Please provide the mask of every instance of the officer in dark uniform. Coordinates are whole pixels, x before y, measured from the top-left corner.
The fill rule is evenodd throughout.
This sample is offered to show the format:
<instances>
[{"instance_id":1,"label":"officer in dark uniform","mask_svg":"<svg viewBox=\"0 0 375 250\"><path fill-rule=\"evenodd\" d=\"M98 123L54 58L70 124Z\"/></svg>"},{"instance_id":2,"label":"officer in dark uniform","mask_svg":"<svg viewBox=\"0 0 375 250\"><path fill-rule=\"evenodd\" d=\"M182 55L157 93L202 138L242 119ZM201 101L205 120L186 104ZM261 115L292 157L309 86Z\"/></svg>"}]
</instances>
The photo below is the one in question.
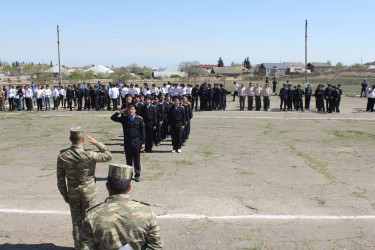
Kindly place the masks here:
<instances>
[{"instance_id":1,"label":"officer in dark uniform","mask_svg":"<svg viewBox=\"0 0 375 250\"><path fill-rule=\"evenodd\" d=\"M288 100L288 90L285 83L284 85L283 83L283 87L280 90L279 94L280 100L280 110L286 111L286 108Z\"/></svg>"},{"instance_id":2,"label":"officer in dark uniform","mask_svg":"<svg viewBox=\"0 0 375 250\"><path fill-rule=\"evenodd\" d=\"M131 94L126 94L124 98L124 101L121 107L121 109L127 108L130 104L133 104L134 105L133 101L132 103L133 98L132 98Z\"/></svg>"},{"instance_id":3,"label":"officer in dark uniform","mask_svg":"<svg viewBox=\"0 0 375 250\"><path fill-rule=\"evenodd\" d=\"M322 85L320 84L315 91L316 105L316 107L319 113L321 111L325 112L324 99L324 90Z\"/></svg>"},{"instance_id":4,"label":"officer in dark uniform","mask_svg":"<svg viewBox=\"0 0 375 250\"><path fill-rule=\"evenodd\" d=\"M200 108L200 110L205 110L207 106L207 90L206 83L202 83L199 89Z\"/></svg>"},{"instance_id":5,"label":"officer in dark uniform","mask_svg":"<svg viewBox=\"0 0 375 250\"><path fill-rule=\"evenodd\" d=\"M303 106L303 98L304 92L301 88L301 85L298 85L296 91L296 111L299 111L300 108L303 112L304 111Z\"/></svg>"},{"instance_id":6,"label":"officer in dark uniform","mask_svg":"<svg viewBox=\"0 0 375 250\"><path fill-rule=\"evenodd\" d=\"M194 88L192 90L192 108L193 110L195 105L195 111L199 110L198 109L198 102L199 90L199 86L197 83Z\"/></svg>"},{"instance_id":7,"label":"officer in dark uniform","mask_svg":"<svg viewBox=\"0 0 375 250\"><path fill-rule=\"evenodd\" d=\"M71 86L72 85L68 85L68 88L66 92L66 98L68 102L68 106L70 110L71 112L72 110L72 104L74 96L74 91Z\"/></svg>"},{"instance_id":8,"label":"officer in dark uniform","mask_svg":"<svg viewBox=\"0 0 375 250\"><path fill-rule=\"evenodd\" d=\"M77 101L78 111L81 111L82 109L82 103L83 95L84 95L83 91L81 87L81 84L78 84L76 89L76 93Z\"/></svg>"},{"instance_id":9,"label":"officer in dark uniform","mask_svg":"<svg viewBox=\"0 0 375 250\"><path fill-rule=\"evenodd\" d=\"M310 102L311 101L312 91L310 85L306 88L305 93L305 109L308 110L309 110Z\"/></svg>"},{"instance_id":10,"label":"officer in dark uniform","mask_svg":"<svg viewBox=\"0 0 375 250\"><path fill-rule=\"evenodd\" d=\"M327 112L330 113L337 111L337 102L339 94L337 89L335 85L331 86L331 91L330 98L329 102L330 102L329 106L330 110Z\"/></svg>"},{"instance_id":11,"label":"officer in dark uniform","mask_svg":"<svg viewBox=\"0 0 375 250\"><path fill-rule=\"evenodd\" d=\"M294 92L292 84L289 84L289 88L287 90L287 110L289 111L293 111L293 104Z\"/></svg>"},{"instance_id":12,"label":"officer in dark uniform","mask_svg":"<svg viewBox=\"0 0 375 250\"><path fill-rule=\"evenodd\" d=\"M85 90L83 95L84 101L84 110L86 110L86 109L90 110L91 102L91 97L90 92L91 94L91 88L93 88L89 85L91 84L87 84L86 90Z\"/></svg>"},{"instance_id":13,"label":"officer in dark uniform","mask_svg":"<svg viewBox=\"0 0 375 250\"><path fill-rule=\"evenodd\" d=\"M331 84L328 84L327 88L325 89L323 94L324 96L324 98L326 102L326 109L328 113L331 109L330 106L331 100L330 102L331 98L331 95L332 91Z\"/></svg>"},{"instance_id":14,"label":"officer in dark uniform","mask_svg":"<svg viewBox=\"0 0 375 250\"><path fill-rule=\"evenodd\" d=\"M145 152L151 153L152 151L153 144L154 138L154 131L156 130L157 116L157 112L155 106L151 103L151 99L152 99L150 95L145 96L145 103L141 109L139 115L143 118L145 126L146 137L145 148Z\"/></svg>"},{"instance_id":15,"label":"officer in dark uniform","mask_svg":"<svg viewBox=\"0 0 375 250\"><path fill-rule=\"evenodd\" d=\"M343 92L341 86L341 84L338 84L337 90L338 92L338 97L337 101L336 112L340 113L340 109L341 97Z\"/></svg>"},{"instance_id":16,"label":"officer in dark uniform","mask_svg":"<svg viewBox=\"0 0 375 250\"><path fill-rule=\"evenodd\" d=\"M220 95L220 106L223 111L225 111L226 107L226 97L228 93L226 89L224 88L224 84L220 84L220 90L221 88Z\"/></svg>"},{"instance_id":17,"label":"officer in dark uniform","mask_svg":"<svg viewBox=\"0 0 375 250\"><path fill-rule=\"evenodd\" d=\"M141 108L143 107L144 103L140 102L140 96L138 95L134 95L134 105L136 109L136 113L139 114L140 114Z\"/></svg>"},{"instance_id":18,"label":"officer in dark uniform","mask_svg":"<svg viewBox=\"0 0 375 250\"><path fill-rule=\"evenodd\" d=\"M160 94L160 103L163 107L163 111L164 111L162 116L161 123L161 139L162 141L166 141L166 139L168 132L168 112L170 107L170 103L169 102L165 100L165 96L164 94Z\"/></svg>"},{"instance_id":19,"label":"officer in dark uniform","mask_svg":"<svg viewBox=\"0 0 375 250\"><path fill-rule=\"evenodd\" d=\"M212 111L213 99L213 91L212 86L213 85L209 84L208 85L206 94L207 96L206 100L207 98L208 108L205 110Z\"/></svg>"},{"instance_id":20,"label":"officer in dark uniform","mask_svg":"<svg viewBox=\"0 0 375 250\"><path fill-rule=\"evenodd\" d=\"M164 116L164 108L163 104L159 102L159 98L156 94L154 97L154 105L156 109L157 114L156 129L154 135L154 142L156 146L159 146L162 138L161 133Z\"/></svg>"},{"instance_id":21,"label":"officer in dark uniform","mask_svg":"<svg viewBox=\"0 0 375 250\"><path fill-rule=\"evenodd\" d=\"M185 126L185 109L181 106L180 105L180 98L182 98L178 96L174 96L173 99L173 105L169 110L168 120L171 128L172 140L173 149L172 152L175 153L173 152L181 153L182 137L182 131L184 130Z\"/></svg>"},{"instance_id":22,"label":"officer in dark uniform","mask_svg":"<svg viewBox=\"0 0 375 250\"><path fill-rule=\"evenodd\" d=\"M191 103L189 101L187 96L184 96L182 106L184 107L185 111L185 128L182 133L182 146L185 146L185 144L189 137L190 131L190 123L191 119L193 116L191 106L190 107Z\"/></svg>"},{"instance_id":23,"label":"officer in dark uniform","mask_svg":"<svg viewBox=\"0 0 375 250\"><path fill-rule=\"evenodd\" d=\"M124 142L124 147L126 158L127 165L132 166L134 161L135 181L140 182L141 181L140 177L141 169L140 158L140 154L141 148L145 148L145 134L144 123L142 118L136 114L136 110L134 104L129 104L127 108L115 113L111 116L111 120L121 123L123 128Z\"/></svg>"},{"instance_id":24,"label":"officer in dark uniform","mask_svg":"<svg viewBox=\"0 0 375 250\"><path fill-rule=\"evenodd\" d=\"M94 86L95 90L95 107L96 111L100 110L100 100L101 92L99 88L98 89L97 85Z\"/></svg>"}]
</instances>

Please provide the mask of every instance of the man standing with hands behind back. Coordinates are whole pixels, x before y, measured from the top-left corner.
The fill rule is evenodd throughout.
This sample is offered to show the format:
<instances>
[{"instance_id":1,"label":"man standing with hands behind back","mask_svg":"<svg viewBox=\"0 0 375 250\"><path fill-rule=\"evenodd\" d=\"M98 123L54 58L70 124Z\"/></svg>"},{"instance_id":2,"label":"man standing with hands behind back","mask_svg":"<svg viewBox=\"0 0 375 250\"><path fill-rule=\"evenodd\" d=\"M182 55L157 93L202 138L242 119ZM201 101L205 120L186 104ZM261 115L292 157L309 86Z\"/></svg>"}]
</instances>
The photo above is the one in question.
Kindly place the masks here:
<instances>
[{"instance_id":1,"label":"man standing with hands behind back","mask_svg":"<svg viewBox=\"0 0 375 250\"><path fill-rule=\"evenodd\" d=\"M137 115L135 107L133 104L129 104L127 108L125 108L120 111L115 113L111 116L111 120L121 123L123 128L124 142L124 147L126 158L127 165L132 166L134 161L135 182L140 182L141 165L140 162L141 148L143 149L145 146L145 130L144 125L143 118Z\"/></svg>"},{"instance_id":2,"label":"man standing with hands behind back","mask_svg":"<svg viewBox=\"0 0 375 250\"><path fill-rule=\"evenodd\" d=\"M97 192L95 182L95 170L97 162L106 162L112 160L112 155L107 147L90 136L87 136L88 141L97 147L100 151L99 153L83 149L84 141L84 134L81 128L70 128L70 140L73 145L69 148L61 151L57 159L57 185L60 192L64 199L70 206L73 228L73 236L75 248L80 250L79 234L85 214L86 209L96 204L96 200Z\"/></svg>"}]
</instances>

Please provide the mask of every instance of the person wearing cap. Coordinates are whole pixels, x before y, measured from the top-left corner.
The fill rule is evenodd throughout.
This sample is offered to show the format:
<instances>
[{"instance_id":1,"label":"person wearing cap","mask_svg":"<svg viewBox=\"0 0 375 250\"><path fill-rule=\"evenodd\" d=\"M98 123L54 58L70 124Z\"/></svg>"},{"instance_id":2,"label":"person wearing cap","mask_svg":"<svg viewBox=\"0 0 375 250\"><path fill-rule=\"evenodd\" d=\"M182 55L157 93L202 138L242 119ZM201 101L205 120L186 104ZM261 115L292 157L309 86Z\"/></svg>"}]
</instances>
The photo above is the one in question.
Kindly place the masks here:
<instances>
[{"instance_id":1,"label":"person wearing cap","mask_svg":"<svg viewBox=\"0 0 375 250\"><path fill-rule=\"evenodd\" d=\"M374 85L369 88L368 87L367 94L367 100L368 98L367 103L366 112L374 112L375 95L375 85Z\"/></svg>"},{"instance_id":2,"label":"person wearing cap","mask_svg":"<svg viewBox=\"0 0 375 250\"><path fill-rule=\"evenodd\" d=\"M188 97L186 94L183 98L182 106L184 107L185 111L185 129L183 130L182 137L182 146L185 146L185 144L188 140L189 139L191 123L191 119L193 118L193 114L191 106L191 104L188 99Z\"/></svg>"},{"instance_id":3,"label":"person wearing cap","mask_svg":"<svg viewBox=\"0 0 375 250\"><path fill-rule=\"evenodd\" d=\"M297 94L295 94L296 100L296 111L299 111L300 108L302 112L304 112L303 103L303 98L304 92L301 88L301 85L297 85L297 89L295 93Z\"/></svg>"},{"instance_id":4,"label":"person wearing cap","mask_svg":"<svg viewBox=\"0 0 375 250\"><path fill-rule=\"evenodd\" d=\"M156 146L159 146L162 139L161 130L162 132L162 127L164 120L164 115L165 111L164 106L163 104L159 102L159 98L156 94L154 97L154 105L156 109L157 117L156 125L156 129L154 132L154 142Z\"/></svg>"},{"instance_id":5,"label":"person wearing cap","mask_svg":"<svg viewBox=\"0 0 375 250\"><path fill-rule=\"evenodd\" d=\"M118 122L122 124L124 140L124 148L127 165L132 166L134 162L135 176L135 181L140 182L141 165L140 160L141 151L145 146L145 131L143 118L136 114L136 109L134 104L129 104L127 107L113 114L110 119L113 121Z\"/></svg>"},{"instance_id":6,"label":"person wearing cap","mask_svg":"<svg viewBox=\"0 0 375 250\"><path fill-rule=\"evenodd\" d=\"M134 105L136 109L136 113L139 114L140 114L141 109L143 106L145 104L140 101L140 97L137 93L135 96L134 94Z\"/></svg>"},{"instance_id":7,"label":"person wearing cap","mask_svg":"<svg viewBox=\"0 0 375 250\"><path fill-rule=\"evenodd\" d=\"M146 135L145 150L145 152L150 153L152 152L152 150L154 139L154 131L156 130L157 118L157 112L156 108L151 102L152 97L148 94L145 98L145 103L141 109L139 114L142 116L144 122Z\"/></svg>"},{"instance_id":8,"label":"person wearing cap","mask_svg":"<svg viewBox=\"0 0 375 250\"><path fill-rule=\"evenodd\" d=\"M261 107L261 99L262 89L259 84L256 84L256 88L255 86L254 91L256 106L256 111L260 111Z\"/></svg>"},{"instance_id":9,"label":"person wearing cap","mask_svg":"<svg viewBox=\"0 0 375 250\"><path fill-rule=\"evenodd\" d=\"M338 94L337 103L337 110L335 110L339 113L340 113L340 109L341 97L343 93L343 91L341 87L341 84L338 84L337 87Z\"/></svg>"},{"instance_id":10,"label":"person wearing cap","mask_svg":"<svg viewBox=\"0 0 375 250\"><path fill-rule=\"evenodd\" d=\"M103 144L95 140L94 138L87 136L88 141L97 147L100 151L99 153L89 150L83 149L84 141L84 133L80 127L70 129L70 140L73 145L69 148L61 151L57 159L57 186L66 203L69 203L73 227L73 233L74 245L77 250L80 246L79 241L79 231L85 216L85 210L90 207L96 204L96 200L97 192L95 182L95 170L97 162L106 162L111 160L112 156L108 148Z\"/></svg>"},{"instance_id":11,"label":"person wearing cap","mask_svg":"<svg viewBox=\"0 0 375 250\"><path fill-rule=\"evenodd\" d=\"M326 101L326 109L328 113L331 110L330 103L332 91L331 84L328 84L326 89L325 89L323 93L325 101Z\"/></svg>"},{"instance_id":12,"label":"person wearing cap","mask_svg":"<svg viewBox=\"0 0 375 250\"><path fill-rule=\"evenodd\" d=\"M106 186L109 196L101 203L88 209L87 214L84 220L81 233L82 250L95 249L103 249L107 250L118 249L163 249L163 243L160 232L160 228L156 220L156 217L150 208L149 204L130 199L131 179L133 168L129 166L117 164L110 164Z\"/></svg>"},{"instance_id":13,"label":"person wearing cap","mask_svg":"<svg viewBox=\"0 0 375 250\"><path fill-rule=\"evenodd\" d=\"M172 153L181 153L182 137L182 131L184 130L186 121L185 118L186 116L184 107L180 105L180 100L181 100L179 96L174 96L173 99L173 105L169 110L168 121L171 129L172 141L173 148Z\"/></svg>"},{"instance_id":14,"label":"person wearing cap","mask_svg":"<svg viewBox=\"0 0 375 250\"><path fill-rule=\"evenodd\" d=\"M287 101L288 97L286 84L283 84L283 86L280 90L279 94L280 100L280 111L286 111L286 107L288 100Z\"/></svg>"},{"instance_id":15,"label":"person wearing cap","mask_svg":"<svg viewBox=\"0 0 375 250\"><path fill-rule=\"evenodd\" d=\"M194 88L192 90L192 108L193 110L195 106L195 111L199 110L198 109L198 102L199 90L199 86L197 83Z\"/></svg>"}]
</instances>

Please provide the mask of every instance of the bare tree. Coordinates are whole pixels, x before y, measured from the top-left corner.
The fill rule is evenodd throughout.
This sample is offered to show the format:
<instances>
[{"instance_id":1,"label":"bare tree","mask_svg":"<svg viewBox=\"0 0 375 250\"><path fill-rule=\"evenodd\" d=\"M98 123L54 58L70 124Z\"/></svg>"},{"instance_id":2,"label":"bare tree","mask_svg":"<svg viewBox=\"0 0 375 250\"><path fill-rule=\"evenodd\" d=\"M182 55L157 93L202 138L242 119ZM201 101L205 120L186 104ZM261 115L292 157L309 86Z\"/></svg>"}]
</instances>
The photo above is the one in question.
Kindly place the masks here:
<instances>
[{"instance_id":1,"label":"bare tree","mask_svg":"<svg viewBox=\"0 0 375 250\"><path fill-rule=\"evenodd\" d=\"M188 61L184 61L186 62L181 62L179 65L180 70L188 74L188 77L193 76L200 76L209 74L204 70L204 69L196 67L201 64L197 61L191 61L193 62Z\"/></svg>"}]
</instances>

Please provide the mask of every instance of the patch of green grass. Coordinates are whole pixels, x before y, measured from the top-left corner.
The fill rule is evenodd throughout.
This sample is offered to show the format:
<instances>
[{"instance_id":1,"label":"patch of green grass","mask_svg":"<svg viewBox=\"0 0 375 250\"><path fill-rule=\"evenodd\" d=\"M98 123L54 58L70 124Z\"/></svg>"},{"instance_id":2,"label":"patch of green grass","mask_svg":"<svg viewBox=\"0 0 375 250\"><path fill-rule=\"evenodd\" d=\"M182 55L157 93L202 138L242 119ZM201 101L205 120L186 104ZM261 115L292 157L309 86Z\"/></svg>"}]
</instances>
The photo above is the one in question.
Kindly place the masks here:
<instances>
[{"instance_id":1,"label":"patch of green grass","mask_svg":"<svg viewBox=\"0 0 375 250\"><path fill-rule=\"evenodd\" d=\"M304 159L307 164L312 168L316 170L323 175L329 180L331 184L334 184L338 182L339 180L329 172L329 171L326 164L321 162L314 158L309 155L297 150L293 145L289 145L290 148L292 152L298 156L299 156Z\"/></svg>"},{"instance_id":2,"label":"patch of green grass","mask_svg":"<svg viewBox=\"0 0 375 250\"><path fill-rule=\"evenodd\" d=\"M352 192L352 196L359 198L366 199L367 199L366 192L362 191L363 192Z\"/></svg>"},{"instance_id":3,"label":"patch of green grass","mask_svg":"<svg viewBox=\"0 0 375 250\"><path fill-rule=\"evenodd\" d=\"M360 234L356 237L360 239L365 239L366 235L365 235L364 231L360 230L359 233Z\"/></svg>"},{"instance_id":4,"label":"patch of green grass","mask_svg":"<svg viewBox=\"0 0 375 250\"><path fill-rule=\"evenodd\" d=\"M215 152L214 147L214 145L209 145L211 144L203 146L202 146L198 148L195 152L199 154L204 158L207 159L211 157Z\"/></svg>"},{"instance_id":5,"label":"patch of green grass","mask_svg":"<svg viewBox=\"0 0 375 250\"><path fill-rule=\"evenodd\" d=\"M297 166L290 166L293 168L297 168Z\"/></svg>"},{"instance_id":6,"label":"patch of green grass","mask_svg":"<svg viewBox=\"0 0 375 250\"><path fill-rule=\"evenodd\" d=\"M327 133L331 135L334 135L337 139L344 140L356 141L371 140L375 139L375 134L362 131L354 130L340 130L333 129L329 130L326 130Z\"/></svg>"},{"instance_id":7,"label":"patch of green grass","mask_svg":"<svg viewBox=\"0 0 375 250\"><path fill-rule=\"evenodd\" d=\"M185 160L178 160L180 161L175 161L175 164L178 166L190 166L188 165L192 166L190 165L195 165L193 162Z\"/></svg>"},{"instance_id":8,"label":"patch of green grass","mask_svg":"<svg viewBox=\"0 0 375 250\"><path fill-rule=\"evenodd\" d=\"M43 166L41 170L43 171L50 170L55 170L56 169L56 165L50 164L49 165L45 165L44 168Z\"/></svg>"},{"instance_id":9,"label":"patch of green grass","mask_svg":"<svg viewBox=\"0 0 375 250\"><path fill-rule=\"evenodd\" d=\"M256 173L250 171L246 171L242 169L238 168L235 168L236 173L242 175L251 175Z\"/></svg>"},{"instance_id":10,"label":"patch of green grass","mask_svg":"<svg viewBox=\"0 0 375 250\"><path fill-rule=\"evenodd\" d=\"M318 204L322 205L326 204L326 200L322 198L318 197L314 197L314 201L315 199L318 203Z\"/></svg>"},{"instance_id":11,"label":"patch of green grass","mask_svg":"<svg viewBox=\"0 0 375 250\"><path fill-rule=\"evenodd\" d=\"M41 177L48 177L52 175L56 174L56 172L54 172L44 175L36 176L40 178Z\"/></svg>"}]
</instances>

